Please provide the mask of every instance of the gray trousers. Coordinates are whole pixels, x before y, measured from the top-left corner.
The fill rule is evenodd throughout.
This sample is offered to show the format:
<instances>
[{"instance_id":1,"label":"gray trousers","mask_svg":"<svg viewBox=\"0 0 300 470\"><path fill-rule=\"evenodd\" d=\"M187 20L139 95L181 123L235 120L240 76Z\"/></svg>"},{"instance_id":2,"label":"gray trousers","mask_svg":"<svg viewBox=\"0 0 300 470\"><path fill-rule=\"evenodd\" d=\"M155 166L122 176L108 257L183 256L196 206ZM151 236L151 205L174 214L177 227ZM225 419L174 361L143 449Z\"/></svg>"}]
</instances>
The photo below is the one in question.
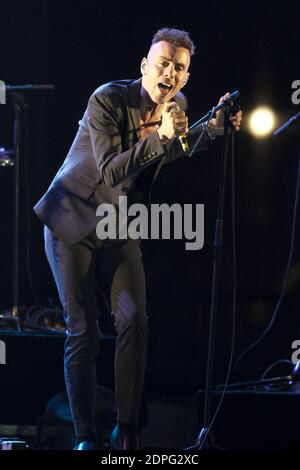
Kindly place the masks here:
<instances>
[{"instance_id":1,"label":"gray trousers","mask_svg":"<svg viewBox=\"0 0 300 470\"><path fill-rule=\"evenodd\" d=\"M45 250L56 284L64 312L67 329L67 338L65 344L64 367L65 380L75 431L76 438L95 436L96 371L94 358L99 349L98 314L95 295L95 280L97 282L111 308L117 334L115 360L116 401L118 410L117 418L119 422L133 426L137 425L142 393L146 363L148 330L145 306L145 277L141 257L139 241L129 240L120 240L100 241L93 232L82 241L73 245L67 245L56 237L49 229L45 226Z\"/></svg>"}]
</instances>

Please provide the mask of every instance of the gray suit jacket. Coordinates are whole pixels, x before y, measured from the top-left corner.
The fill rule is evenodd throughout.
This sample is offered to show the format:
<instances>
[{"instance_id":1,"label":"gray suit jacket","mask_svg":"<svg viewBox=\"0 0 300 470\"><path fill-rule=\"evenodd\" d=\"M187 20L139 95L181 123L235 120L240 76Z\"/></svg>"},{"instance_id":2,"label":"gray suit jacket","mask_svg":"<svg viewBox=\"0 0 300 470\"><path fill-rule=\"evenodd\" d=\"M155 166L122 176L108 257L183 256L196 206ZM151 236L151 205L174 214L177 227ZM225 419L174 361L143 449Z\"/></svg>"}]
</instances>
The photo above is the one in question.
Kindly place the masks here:
<instances>
[{"instance_id":1,"label":"gray suit jacket","mask_svg":"<svg viewBox=\"0 0 300 470\"><path fill-rule=\"evenodd\" d=\"M34 207L35 212L57 237L70 245L82 239L95 228L99 218L96 217L95 192L97 192L97 203L112 203L117 207L120 195L131 195L134 202L137 193L142 196L137 199L149 203L151 187L162 165L171 162L184 155L178 139L173 139L163 147L156 131L144 139L140 139L140 112L139 108L141 79L137 80L127 80L111 82L99 87L91 96L83 118L79 123L79 130L65 160L46 193ZM182 109L186 109L186 99L180 92L174 99ZM188 134L191 143L204 131L201 127ZM201 144L203 148L207 139L206 134Z\"/></svg>"}]
</instances>

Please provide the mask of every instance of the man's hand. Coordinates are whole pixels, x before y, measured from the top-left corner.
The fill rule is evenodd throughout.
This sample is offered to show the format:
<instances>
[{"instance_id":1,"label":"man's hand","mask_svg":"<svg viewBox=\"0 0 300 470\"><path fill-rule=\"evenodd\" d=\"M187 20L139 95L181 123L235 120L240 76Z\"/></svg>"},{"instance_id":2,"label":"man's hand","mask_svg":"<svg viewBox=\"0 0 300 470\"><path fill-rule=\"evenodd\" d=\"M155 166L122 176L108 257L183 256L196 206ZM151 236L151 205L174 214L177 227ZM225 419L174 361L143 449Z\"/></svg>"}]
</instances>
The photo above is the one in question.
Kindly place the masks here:
<instances>
[{"instance_id":1,"label":"man's hand","mask_svg":"<svg viewBox=\"0 0 300 470\"><path fill-rule=\"evenodd\" d=\"M161 140L168 139L172 139L173 137L188 133L188 119L184 111L176 111L171 109L179 107L176 102L169 102L164 104L162 115L162 122L160 126L157 131Z\"/></svg>"},{"instance_id":2,"label":"man's hand","mask_svg":"<svg viewBox=\"0 0 300 470\"><path fill-rule=\"evenodd\" d=\"M210 120L209 124L214 128L215 128L215 135L222 135L224 132L224 109L220 109L216 114L216 117ZM234 131L239 131L240 129L242 118L242 112L240 109L238 112L231 116L229 118L230 123L233 130ZM220 98L218 104L222 103L224 101L229 98L230 94L228 91L225 95Z\"/></svg>"}]
</instances>

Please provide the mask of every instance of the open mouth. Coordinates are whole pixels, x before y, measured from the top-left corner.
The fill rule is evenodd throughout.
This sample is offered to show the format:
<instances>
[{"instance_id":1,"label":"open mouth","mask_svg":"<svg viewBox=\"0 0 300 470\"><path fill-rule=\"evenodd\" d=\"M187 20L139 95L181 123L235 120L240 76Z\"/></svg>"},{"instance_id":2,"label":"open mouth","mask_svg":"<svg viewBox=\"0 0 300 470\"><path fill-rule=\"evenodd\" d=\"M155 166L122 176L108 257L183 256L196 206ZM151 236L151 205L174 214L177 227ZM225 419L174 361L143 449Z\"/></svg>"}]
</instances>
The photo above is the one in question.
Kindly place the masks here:
<instances>
[{"instance_id":1,"label":"open mouth","mask_svg":"<svg viewBox=\"0 0 300 470\"><path fill-rule=\"evenodd\" d=\"M158 86L162 93L166 94L172 90L173 86L169 83L164 82L160 82L159 84L158 82Z\"/></svg>"}]
</instances>

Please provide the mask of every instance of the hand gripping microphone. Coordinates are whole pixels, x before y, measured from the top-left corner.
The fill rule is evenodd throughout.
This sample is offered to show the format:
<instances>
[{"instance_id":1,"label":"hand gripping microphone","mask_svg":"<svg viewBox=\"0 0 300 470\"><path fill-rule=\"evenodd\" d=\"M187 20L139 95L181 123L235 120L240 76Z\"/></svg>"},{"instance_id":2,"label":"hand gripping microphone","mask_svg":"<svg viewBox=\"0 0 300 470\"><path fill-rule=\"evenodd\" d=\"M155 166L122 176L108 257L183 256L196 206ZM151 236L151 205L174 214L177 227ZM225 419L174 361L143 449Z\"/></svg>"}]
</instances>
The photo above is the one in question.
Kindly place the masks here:
<instances>
[{"instance_id":1,"label":"hand gripping microphone","mask_svg":"<svg viewBox=\"0 0 300 470\"><path fill-rule=\"evenodd\" d=\"M183 152L188 156L189 156L189 147L186 133L183 133L178 136ZM182 111L181 110L178 104L176 102L176 106L171 109L171 113L178 112Z\"/></svg>"}]
</instances>

